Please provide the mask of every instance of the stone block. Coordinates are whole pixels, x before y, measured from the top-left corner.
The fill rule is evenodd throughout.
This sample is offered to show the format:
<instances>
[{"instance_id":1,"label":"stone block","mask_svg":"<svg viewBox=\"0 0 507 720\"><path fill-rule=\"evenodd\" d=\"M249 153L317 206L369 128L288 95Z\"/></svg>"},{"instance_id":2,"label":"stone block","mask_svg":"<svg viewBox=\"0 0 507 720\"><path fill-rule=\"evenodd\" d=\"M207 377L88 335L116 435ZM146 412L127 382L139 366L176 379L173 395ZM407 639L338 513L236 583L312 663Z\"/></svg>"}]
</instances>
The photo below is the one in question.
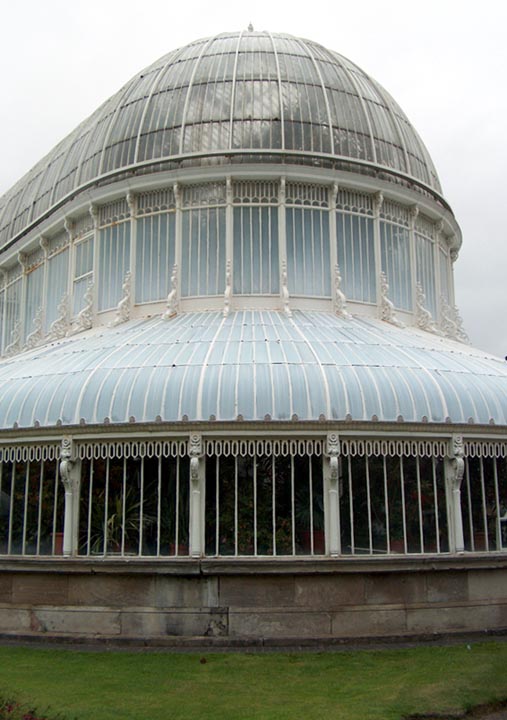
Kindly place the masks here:
<instances>
[{"instance_id":1,"label":"stone block","mask_svg":"<svg viewBox=\"0 0 507 720\"><path fill-rule=\"evenodd\" d=\"M332 637L375 637L391 635L398 635L406 633L406 611L402 608L373 608L369 608L350 610L344 609L332 614Z\"/></svg>"},{"instance_id":2,"label":"stone block","mask_svg":"<svg viewBox=\"0 0 507 720\"><path fill-rule=\"evenodd\" d=\"M156 607L195 607L208 606L211 604L208 600L214 600L213 605L217 605L217 580L212 578L203 578L201 577L189 578L180 577L172 575L157 576L155 580L153 605Z\"/></svg>"},{"instance_id":3,"label":"stone block","mask_svg":"<svg viewBox=\"0 0 507 720\"><path fill-rule=\"evenodd\" d=\"M458 572L446 571L444 572L428 573L426 578L427 590L427 598L428 602L455 602L468 600L468 576L467 572Z\"/></svg>"},{"instance_id":4,"label":"stone block","mask_svg":"<svg viewBox=\"0 0 507 720\"><path fill-rule=\"evenodd\" d=\"M497 569L493 570L470 570L468 579L469 597L471 601L483 599L486 600L492 600L507 599L507 569Z\"/></svg>"},{"instance_id":5,"label":"stone block","mask_svg":"<svg viewBox=\"0 0 507 720\"><path fill-rule=\"evenodd\" d=\"M30 610L26 609L12 608L4 608L0 608L0 632L16 632L31 631L31 617Z\"/></svg>"},{"instance_id":6,"label":"stone block","mask_svg":"<svg viewBox=\"0 0 507 720\"><path fill-rule=\"evenodd\" d=\"M186 611L170 608L163 610L157 610L142 608L135 608L121 613L121 634L126 636L135 637L195 636L225 636L228 632L228 621L226 613L209 611L208 609L190 609Z\"/></svg>"},{"instance_id":7,"label":"stone block","mask_svg":"<svg viewBox=\"0 0 507 720\"><path fill-rule=\"evenodd\" d=\"M12 598L12 575L8 573L0 574L0 603L6 602L10 602Z\"/></svg>"},{"instance_id":8,"label":"stone block","mask_svg":"<svg viewBox=\"0 0 507 720\"><path fill-rule=\"evenodd\" d=\"M365 600L367 604L383 605L384 604L400 604L404 605L416 602L424 602L426 598L426 583L424 574L414 573L371 573L365 579Z\"/></svg>"},{"instance_id":9,"label":"stone block","mask_svg":"<svg viewBox=\"0 0 507 720\"><path fill-rule=\"evenodd\" d=\"M31 574L27 573L15 573L12 578L12 603L37 606L38 605L64 605L68 603L68 576L62 574L42 573L36 572Z\"/></svg>"},{"instance_id":10,"label":"stone block","mask_svg":"<svg viewBox=\"0 0 507 720\"><path fill-rule=\"evenodd\" d=\"M325 576L305 575L296 577L294 581L295 587L295 602L296 606L318 609L333 609L348 605L364 604L364 580L362 575L346 574L348 575L333 575Z\"/></svg>"},{"instance_id":11,"label":"stone block","mask_svg":"<svg viewBox=\"0 0 507 720\"><path fill-rule=\"evenodd\" d=\"M69 576L69 604L93 606L105 606L116 607L152 605L155 597L153 576L118 575L103 573L99 573L91 575L83 575Z\"/></svg>"},{"instance_id":12,"label":"stone block","mask_svg":"<svg viewBox=\"0 0 507 720\"><path fill-rule=\"evenodd\" d=\"M507 625L507 606L503 605L496 606L489 603L466 605L450 607L412 608L407 610L407 627L410 632L418 633L425 632L431 633L451 631L481 631L504 627Z\"/></svg>"},{"instance_id":13,"label":"stone block","mask_svg":"<svg viewBox=\"0 0 507 720\"><path fill-rule=\"evenodd\" d=\"M119 612L100 607L89 608L62 607L57 609L39 608L33 611L34 622L38 623L41 632L54 633L64 633L82 635L118 635L120 631L120 623Z\"/></svg>"},{"instance_id":14,"label":"stone block","mask_svg":"<svg viewBox=\"0 0 507 720\"><path fill-rule=\"evenodd\" d=\"M295 596L294 578L290 576L267 575L258 577L248 576L222 576L219 581L219 605L223 607L290 607L294 606Z\"/></svg>"},{"instance_id":15,"label":"stone block","mask_svg":"<svg viewBox=\"0 0 507 720\"><path fill-rule=\"evenodd\" d=\"M291 637L306 638L330 637L331 628L330 613L301 611L284 612L268 611L264 612L253 609L249 612L229 610L229 636L241 637L287 638Z\"/></svg>"}]
</instances>

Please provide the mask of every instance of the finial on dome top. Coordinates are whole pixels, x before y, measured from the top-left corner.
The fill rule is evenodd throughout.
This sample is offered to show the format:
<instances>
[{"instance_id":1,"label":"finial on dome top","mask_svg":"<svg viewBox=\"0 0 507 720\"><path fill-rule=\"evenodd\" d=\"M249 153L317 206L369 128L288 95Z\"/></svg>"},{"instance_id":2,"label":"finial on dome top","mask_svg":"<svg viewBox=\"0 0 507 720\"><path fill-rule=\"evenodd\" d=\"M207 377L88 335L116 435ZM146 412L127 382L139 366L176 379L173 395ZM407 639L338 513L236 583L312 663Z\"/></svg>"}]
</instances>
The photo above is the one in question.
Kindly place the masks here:
<instances>
[{"instance_id":1,"label":"finial on dome top","mask_svg":"<svg viewBox=\"0 0 507 720\"><path fill-rule=\"evenodd\" d=\"M253 24L250 22L248 26L248 32L253 32L254 30Z\"/></svg>"}]
</instances>

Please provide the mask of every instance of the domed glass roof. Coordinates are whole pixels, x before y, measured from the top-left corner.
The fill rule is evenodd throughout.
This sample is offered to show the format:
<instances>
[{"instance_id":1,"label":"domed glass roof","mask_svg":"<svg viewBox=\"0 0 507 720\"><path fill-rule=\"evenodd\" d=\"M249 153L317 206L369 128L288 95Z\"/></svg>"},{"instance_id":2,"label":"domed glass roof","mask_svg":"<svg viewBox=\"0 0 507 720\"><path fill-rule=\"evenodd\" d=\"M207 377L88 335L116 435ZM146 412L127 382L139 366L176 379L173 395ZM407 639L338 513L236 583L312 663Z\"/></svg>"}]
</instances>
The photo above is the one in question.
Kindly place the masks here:
<instances>
[{"instance_id":1,"label":"domed glass roof","mask_svg":"<svg viewBox=\"0 0 507 720\"><path fill-rule=\"evenodd\" d=\"M0 247L36 221L65 198L98 181L110 180L125 172L151 172L185 166L250 162L288 162L340 168L379 174L385 179L401 179L439 195L441 191L436 171L424 145L398 105L382 87L347 59L313 42L281 34L248 31L239 33L226 33L194 42L166 55L131 80L25 175L0 201Z\"/></svg>"}]
</instances>

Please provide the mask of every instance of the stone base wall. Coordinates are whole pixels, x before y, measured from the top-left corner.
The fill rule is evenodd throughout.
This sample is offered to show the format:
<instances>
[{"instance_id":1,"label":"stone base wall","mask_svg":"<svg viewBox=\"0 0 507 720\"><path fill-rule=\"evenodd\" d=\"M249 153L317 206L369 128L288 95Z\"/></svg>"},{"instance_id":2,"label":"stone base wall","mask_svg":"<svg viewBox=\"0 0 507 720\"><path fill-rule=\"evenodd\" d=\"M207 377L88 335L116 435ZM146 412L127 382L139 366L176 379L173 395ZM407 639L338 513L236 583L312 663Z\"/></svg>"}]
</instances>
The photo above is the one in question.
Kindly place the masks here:
<instances>
[{"instance_id":1,"label":"stone base wall","mask_svg":"<svg viewBox=\"0 0 507 720\"><path fill-rule=\"evenodd\" d=\"M246 561L183 560L171 562L59 559L50 561L10 560L0 561L0 635L7 636L83 638L152 641L174 638L211 638L218 642L312 640L323 643L344 639L507 631L507 557L501 555L413 559L372 560Z\"/></svg>"}]
</instances>

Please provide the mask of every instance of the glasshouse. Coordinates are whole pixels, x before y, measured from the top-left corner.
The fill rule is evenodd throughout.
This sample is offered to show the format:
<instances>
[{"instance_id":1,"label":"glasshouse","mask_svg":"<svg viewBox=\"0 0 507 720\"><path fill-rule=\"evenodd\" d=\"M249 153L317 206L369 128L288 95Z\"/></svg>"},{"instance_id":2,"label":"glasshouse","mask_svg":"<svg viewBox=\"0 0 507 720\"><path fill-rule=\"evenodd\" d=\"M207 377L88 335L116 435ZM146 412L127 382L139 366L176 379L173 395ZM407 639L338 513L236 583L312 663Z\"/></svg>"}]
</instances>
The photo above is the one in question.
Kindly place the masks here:
<instances>
[{"instance_id":1,"label":"glasshouse","mask_svg":"<svg viewBox=\"0 0 507 720\"><path fill-rule=\"evenodd\" d=\"M463 238L427 150L400 107L379 84L346 58L316 43L288 35L254 31L222 33L175 50L140 72L59 144L0 199L0 636L165 640L207 638L207 643L333 641L348 638L507 630L507 363L471 347L454 300L453 269Z\"/></svg>"}]
</instances>

